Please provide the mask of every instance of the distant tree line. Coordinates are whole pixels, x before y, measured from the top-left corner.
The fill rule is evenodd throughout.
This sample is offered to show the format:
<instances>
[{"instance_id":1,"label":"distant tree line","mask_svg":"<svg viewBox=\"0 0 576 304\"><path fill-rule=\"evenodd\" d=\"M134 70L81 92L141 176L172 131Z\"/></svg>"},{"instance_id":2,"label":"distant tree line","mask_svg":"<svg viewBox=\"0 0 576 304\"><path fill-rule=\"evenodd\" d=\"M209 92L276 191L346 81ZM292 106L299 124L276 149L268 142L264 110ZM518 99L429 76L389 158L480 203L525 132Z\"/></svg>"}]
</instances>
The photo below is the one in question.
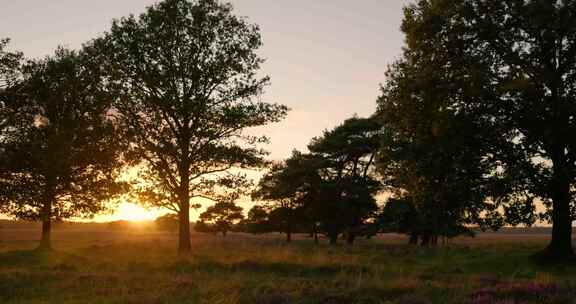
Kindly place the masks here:
<instances>
[{"instance_id":1,"label":"distant tree line","mask_svg":"<svg viewBox=\"0 0 576 304\"><path fill-rule=\"evenodd\" d=\"M576 138L576 1L461 0L420 0L405 8L402 29L407 40L401 57L388 68L375 113L368 118L353 117L311 141L306 152L296 151L286 160L270 163L260 146L268 138L248 135L242 130L279 121L288 114L286 106L263 102L259 98L270 79L258 76L262 59L255 53L262 43L258 26L234 15L231 5L214 0L166 0L148 8L145 13L116 20L109 31L75 51L59 48L54 55L40 60L26 60L21 53L7 51L8 40L0 40L0 206L5 214L43 222L42 247L49 247L50 221L77 216L90 216L121 195L130 195L145 205L166 208L177 214L180 253L190 252L190 211L197 197L216 202L202 214L196 226L199 231L226 233L236 230L254 233L282 232L290 242L294 233L307 233L317 241L322 234L334 245L343 237L350 245L359 237L369 237L384 231L408 234L411 243L431 246L441 239L473 234L471 227L496 230L505 225L532 225L538 221L553 223L552 239L540 256L547 258L572 258L572 224L575 214ZM242 170L268 168L255 189ZM124 182L120 174L125 167L139 168L139 179L133 183ZM235 202L248 195L257 203L245 216Z\"/></svg>"}]
</instances>

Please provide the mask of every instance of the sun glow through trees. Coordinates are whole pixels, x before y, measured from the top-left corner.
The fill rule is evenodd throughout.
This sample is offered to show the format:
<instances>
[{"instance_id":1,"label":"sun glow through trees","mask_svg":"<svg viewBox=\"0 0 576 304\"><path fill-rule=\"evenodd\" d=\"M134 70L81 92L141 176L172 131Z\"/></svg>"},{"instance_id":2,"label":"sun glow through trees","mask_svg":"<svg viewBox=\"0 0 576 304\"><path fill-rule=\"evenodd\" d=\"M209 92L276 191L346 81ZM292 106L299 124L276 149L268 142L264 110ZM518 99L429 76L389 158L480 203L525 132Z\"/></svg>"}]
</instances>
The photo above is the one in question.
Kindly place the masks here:
<instances>
[{"instance_id":1,"label":"sun glow through trees","mask_svg":"<svg viewBox=\"0 0 576 304\"><path fill-rule=\"evenodd\" d=\"M114 214L102 218L103 221L115 221L119 220L134 221L151 221L155 220L158 216L163 215L157 210L148 210L136 204L128 202L124 202L119 204L118 208L115 210Z\"/></svg>"}]
</instances>

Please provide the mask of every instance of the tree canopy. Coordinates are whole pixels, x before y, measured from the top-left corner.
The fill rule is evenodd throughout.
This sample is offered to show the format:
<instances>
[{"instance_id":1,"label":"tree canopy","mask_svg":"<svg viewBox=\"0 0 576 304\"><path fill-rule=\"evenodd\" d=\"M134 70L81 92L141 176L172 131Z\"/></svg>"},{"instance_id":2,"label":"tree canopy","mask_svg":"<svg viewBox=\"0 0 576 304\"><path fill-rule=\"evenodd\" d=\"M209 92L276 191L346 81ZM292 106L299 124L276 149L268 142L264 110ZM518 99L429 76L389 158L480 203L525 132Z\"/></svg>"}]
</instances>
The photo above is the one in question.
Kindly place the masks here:
<instances>
[{"instance_id":1,"label":"tree canopy","mask_svg":"<svg viewBox=\"0 0 576 304\"><path fill-rule=\"evenodd\" d=\"M304 210L304 199L305 195L302 182L302 168L289 167L287 163L277 163L272 166L269 171L260 179L257 189L252 194L252 198L266 203L265 208L260 209L265 213L266 221L261 221L259 225L267 225L269 230L285 232L287 242L292 241L292 233L296 232L297 227L309 225L309 221L306 217ZM261 218L265 215L258 213L259 209L253 209L252 219L255 215ZM254 218L253 226L257 223L258 219Z\"/></svg>"},{"instance_id":2,"label":"tree canopy","mask_svg":"<svg viewBox=\"0 0 576 304\"><path fill-rule=\"evenodd\" d=\"M497 229L503 223L494 200L493 186L499 178L495 174L498 165L493 158L499 138L496 127L492 120L482 114L481 104L484 97L485 74L475 66L483 62L463 57L459 49L443 47L443 40L430 33L436 27L449 26L449 19L434 19L425 9L427 4L422 2L417 6L407 7L402 28L407 38L407 45L401 58L388 69L386 84L382 86L382 94L378 101L377 117L383 125L383 141L379 152L378 166L387 188L394 194L391 203L398 201L411 204L412 234L415 238L421 237L423 243L435 242L439 236L453 235L455 231L464 231L465 225L478 225ZM449 14L449 9L437 11L438 14Z\"/></svg>"},{"instance_id":3,"label":"tree canopy","mask_svg":"<svg viewBox=\"0 0 576 304\"><path fill-rule=\"evenodd\" d=\"M16 113L13 111L17 108L13 106L8 106L9 103L13 105L16 103L14 91L14 86L20 77L22 65L24 61L23 54L19 52L11 52L7 50L10 40L7 38L3 39L0 39L0 142L10 136L9 131L13 132L15 128L10 128L10 124L15 124ZM8 93L8 88L11 88L12 93Z\"/></svg>"},{"instance_id":4,"label":"tree canopy","mask_svg":"<svg viewBox=\"0 0 576 304\"><path fill-rule=\"evenodd\" d=\"M154 222L155 222L156 229L169 232L174 232L178 231L178 215L176 214L170 213L157 217Z\"/></svg>"},{"instance_id":5,"label":"tree canopy","mask_svg":"<svg viewBox=\"0 0 576 304\"><path fill-rule=\"evenodd\" d=\"M23 54L20 52L11 52L6 50L8 47L10 39L4 38L0 40L0 89L3 89L13 84L18 78L20 70L23 60Z\"/></svg>"},{"instance_id":6,"label":"tree canopy","mask_svg":"<svg viewBox=\"0 0 576 304\"><path fill-rule=\"evenodd\" d=\"M378 146L381 127L376 120L353 117L335 128L312 140L309 146L310 153L306 154L294 151L291 157L281 164L276 164L260 181L257 191L253 193L253 198L269 202L268 225L282 227L278 229L286 233L288 242L291 234L297 227L308 226L311 233L324 232L334 245L341 234L346 233L349 243L353 242L355 237L361 233L363 226L378 208L374 196L380 189L380 184L374 177L374 161Z\"/></svg>"},{"instance_id":7,"label":"tree canopy","mask_svg":"<svg viewBox=\"0 0 576 304\"><path fill-rule=\"evenodd\" d=\"M199 217L199 227L206 227L205 231L198 229L201 232L211 232L220 233L224 236L236 226L240 221L244 219L243 209L235 204L234 202L219 202L214 205L207 208Z\"/></svg>"}]
</instances>

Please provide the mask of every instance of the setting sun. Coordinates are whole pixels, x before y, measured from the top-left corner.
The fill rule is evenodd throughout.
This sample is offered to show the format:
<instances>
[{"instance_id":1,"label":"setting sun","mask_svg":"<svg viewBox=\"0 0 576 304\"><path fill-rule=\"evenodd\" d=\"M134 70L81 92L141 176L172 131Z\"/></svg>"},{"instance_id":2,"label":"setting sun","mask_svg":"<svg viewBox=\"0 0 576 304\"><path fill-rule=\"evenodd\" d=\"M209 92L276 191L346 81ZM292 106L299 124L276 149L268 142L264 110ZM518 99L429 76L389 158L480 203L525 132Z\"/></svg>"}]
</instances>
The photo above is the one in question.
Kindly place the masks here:
<instances>
[{"instance_id":1,"label":"setting sun","mask_svg":"<svg viewBox=\"0 0 576 304\"><path fill-rule=\"evenodd\" d=\"M139 221L148 221L155 220L159 213L155 210L148 210L137 205L133 203L125 202L119 205L117 210L114 213L108 220L112 221L116 220Z\"/></svg>"}]
</instances>

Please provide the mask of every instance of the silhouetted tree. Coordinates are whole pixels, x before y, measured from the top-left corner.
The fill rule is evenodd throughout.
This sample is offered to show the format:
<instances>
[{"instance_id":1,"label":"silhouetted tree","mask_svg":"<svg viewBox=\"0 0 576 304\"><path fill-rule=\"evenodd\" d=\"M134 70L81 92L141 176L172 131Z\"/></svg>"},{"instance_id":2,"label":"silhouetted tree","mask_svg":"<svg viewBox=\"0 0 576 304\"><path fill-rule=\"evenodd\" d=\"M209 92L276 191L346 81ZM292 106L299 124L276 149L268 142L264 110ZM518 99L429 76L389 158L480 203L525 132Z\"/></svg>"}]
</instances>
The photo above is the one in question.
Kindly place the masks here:
<instances>
[{"instance_id":1,"label":"silhouetted tree","mask_svg":"<svg viewBox=\"0 0 576 304\"><path fill-rule=\"evenodd\" d=\"M58 48L54 55L45 59L27 63L23 70L23 79L7 90L15 98L5 106L18 114L17 119L8 125L18 136L9 136L0 147L0 203L6 207L8 214L20 219L42 221L42 231L41 248L50 248L51 221L75 217L88 217L105 209L107 200L113 199L125 189L122 183L116 181L121 168L119 153L122 147L118 141L114 122L108 113L112 99L104 89L104 83L99 68L88 54Z\"/></svg>"},{"instance_id":2,"label":"silhouetted tree","mask_svg":"<svg viewBox=\"0 0 576 304\"><path fill-rule=\"evenodd\" d=\"M409 237L409 243L414 245L420 243L422 245L436 245L439 236L448 239L460 236L474 236L475 234L473 230L467 226L456 221L451 221L440 223L436 233L432 234L429 233L430 229L428 220L424 217L426 214L419 213L413 204L411 198L405 197L401 199L391 198L387 201L374 224L377 231L387 233L396 233L407 234Z\"/></svg>"},{"instance_id":3,"label":"silhouetted tree","mask_svg":"<svg viewBox=\"0 0 576 304\"><path fill-rule=\"evenodd\" d=\"M11 39L6 38L4 39L0 39L0 145L10 140L17 135L19 129L9 125L13 125L17 122L16 115L18 109L15 105L14 99L16 95L14 87L20 77L21 67L23 59L23 54L16 52L10 52L6 50ZM6 204L0 204L0 213L6 206ZM4 148L0 148L0 153L4 153Z\"/></svg>"},{"instance_id":4,"label":"silhouetted tree","mask_svg":"<svg viewBox=\"0 0 576 304\"><path fill-rule=\"evenodd\" d=\"M179 222L178 220L178 216L179 215L170 213L156 218L155 223L157 229L170 232L174 232L178 231Z\"/></svg>"},{"instance_id":5,"label":"silhouetted tree","mask_svg":"<svg viewBox=\"0 0 576 304\"><path fill-rule=\"evenodd\" d=\"M310 154L303 154L296 151L284 164L277 166L261 181L260 187L254 196L277 203L276 217L293 222L298 218L299 226L308 226L314 235L320 231L328 236L331 244L336 244L339 235L346 233L348 243L353 243L355 237L363 232L367 221L375 214L377 207L374 196L380 190L380 184L374 177L374 160L379 142L381 127L377 121L372 119L351 118L333 130L325 132L323 136L314 139L309 146ZM274 218L271 211L269 218L271 223Z\"/></svg>"},{"instance_id":6,"label":"silhouetted tree","mask_svg":"<svg viewBox=\"0 0 576 304\"><path fill-rule=\"evenodd\" d=\"M199 221L195 222L194 227L193 227L196 232L207 233L217 233L213 228L212 226L201 220L197 220Z\"/></svg>"},{"instance_id":7,"label":"silhouetted tree","mask_svg":"<svg viewBox=\"0 0 576 304\"><path fill-rule=\"evenodd\" d=\"M129 159L142 164L140 200L155 206L165 207L180 214L179 251L184 254L191 250L189 228L189 212L191 199L204 198L217 201L235 199L242 190L247 188L246 176L230 169L235 168L255 168L263 165L265 152L258 148L258 144L267 142L267 138L246 135L242 130L279 121L287 114L286 106L261 102L258 98L269 81L268 77L258 78L257 73L263 60L254 53L262 44L258 26L248 23L242 18L233 15L231 5L214 0L167 0L148 8L139 18L132 16L115 21L109 33L92 43L91 47L99 49L107 63L111 85L119 94L116 109L128 134L126 138L130 140Z\"/></svg>"},{"instance_id":8,"label":"silhouetted tree","mask_svg":"<svg viewBox=\"0 0 576 304\"><path fill-rule=\"evenodd\" d=\"M21 78L21 70L24 59L22 53L18 52L10 52L6 50L10 41L9 39L0 39L0 141L6 140L10 135L5 132L12 131L13 133L15 128L9 128L10 124L16 124L16 113L17 107L14 107L16 94L14 90L16 84ZM8 106L9 103L12 106Z\"/></svg>"},{"instance_id":9,"label":"silhouetted tree","mask_svg":"<svg viewBox=\"0 0 576 304\"><path fill-rule=\"evenodd\" d=\"M562 1L469 0L461 1L435 0L423 1L407 10L405 26L408 30L409 49L414 53L424 54L429 58L445 58L445 63L430 62L429 67L446 76L438 91L447 86L460 90L467 99L454 99L447 106L457 109L479 109L479 114L497 123L499 133L497 137L506 140L494 153L500 163L498 174L508 178L510 182L502 187L508 194L495 202L501 206L509 206L524 213L524 218L533 221L535 213L535 198L540 198L550 210L553 227L551 243L544 252L544 256L560 258L573 256L571 241L574 203L574 193L572 189L576 175L576 139L573 135L576 127L575 115L576 63L576 1Z\"/></svg>"},{"instance_id":10,"label":"silhouetted tree","mask_svg":"<svg viewBox=\"0 0 576 304\"><path fill-rule=\"evenodd\" d=\"M243 232L257 234L267 233L276 231L275 227L273 227L269 220L269 214L266 209L262 206L257 205L252 207L249 211L247 215L238 225L240 229L239 230Z\"/></svg>"},{"instance_id":11,"label":"silhouetted tree","mask_svg":"<svg viewBox=\"0 0 576 304\"><path fill-rule=\"evenodd\" d=\"M467 232L460 228L472 224L478 224L485 228L499 228L503 223L502 215L498 211L503 194L497 186L504 181L500 173L503 168L496 158L500 151L507 146L507 136L493 118L485 114L484 102L492 97L491 91L484 89L490 86L491 76L484 64L491 61L493 57L468 57L458 45L446 47L444 39L466 36L458 25L453 25L450 16L455 5L444 1L422 1L417 5L407 8L402 28L406 35L407 46L401 59L389 68L388 80L378 101L378 116L384 125L385 132L379 162L379 167L387 185L393 190L397 199L409 201L419 216L418 233L425 243L434 242L440 236L452 235L456 231ZM450 34L443 32L435 32L444 27Z\"/></svg>"},{"instance_id":12,"label":"silhouetted tree","mask_svg":"<svg viewBox=\"0 0 576 304\"><path fill-rule=\"evenodd\" d=\"M226 236L227 232L233 230L234 226L240 222L244 217L242 211L242 207L238 206L233 202L219 202L214 205L207 208L207 210L200 214L199 221L210 226L210 230L214 232L220 232L224 236Z\"/></svg>"},{"instance_id":13,"label":"silhouetted tree","mask_svg":"<svg viewBox=\"0 0 576 304\"><path fill-rule=\"evenodd\" d=\"M345 232L348 244L353 243L356 236L362 233L367 220L373 216L377 208L374 196L380 189L380 184L374 175L374 160L379 148L382 126L376 119L352 117L332 130L324 132L323 136L314 138L308 147L316 163L311 166L316 166L318 177L321 182L313 192L312 212L322 225L333 243L340 233Z\"/></svg>"},{"instance_id":14,"label":"silhouetted tree","mask_svg":"<svg viewBox=\"0 0 576 304\"><path fill-rule=\"evenodd\" d=\"M386 233L400 233L410 235L410 244L417 244L419 237L419 231L420 221L419 216L414 206L410 202L410 200L404 199L398 199L392 198L387 201L378 217L376 222L377 230Z\"/></svg>"},{"instance_id":15,"label":"silhouetted tree","mask_svg":"<svg viewBox=\"0 0 576 304\"><path fill-rule=\"evenodd\" d=\"M252 195L252 199L267 201L266 209L268 209L267 216L267 224L270 228L275 226L274 230L282 232L286 234L286 241L291 242L292 236L297 226L306 225L306 219L303 206L303 198L305 194L302 191L302 168L290 167L285 164L276 164L272 166L271 170L260 179L257 190Z\"/></svg>"},{"instance_id":16,"label":"silhouetted tree","mask_svg":"<svg viewBox=\"0 0 576 304\"><path fill-rule=\"evenodd\" d=\"M13 85L17 81L20 76L20 70L23 60L23 54L20 52L11 52L6 50L10 41L7 37L3 39L0 39L0 90Z\"/></svg>"},{"instance_id":17,"label":"silhouetted tree","mask_svg":"<svg viewBox=\"0 0 576 304\"><path fill-rule=\"evenodd\" d=\"M111 221L106 224L106 228L111 231L118 232L126 232L130 231L134 229L136 225L132 222L127 220L118 220L114 221Z\"/></svg>"}]
</instances>

